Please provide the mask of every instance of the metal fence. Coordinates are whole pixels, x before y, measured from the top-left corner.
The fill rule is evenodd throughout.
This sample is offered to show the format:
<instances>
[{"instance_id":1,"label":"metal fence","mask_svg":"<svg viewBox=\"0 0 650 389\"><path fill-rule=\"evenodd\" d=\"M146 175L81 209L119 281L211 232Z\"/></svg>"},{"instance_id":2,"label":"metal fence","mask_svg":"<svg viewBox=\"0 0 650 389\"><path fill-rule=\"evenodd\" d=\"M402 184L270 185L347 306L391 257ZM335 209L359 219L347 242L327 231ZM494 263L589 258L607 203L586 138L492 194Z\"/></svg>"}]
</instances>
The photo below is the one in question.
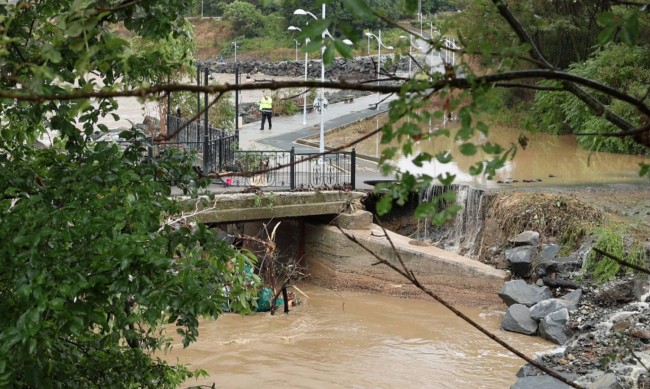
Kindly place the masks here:
<instances>
[{"instance_id":1,"label":"metal fence","mask_svg":"<svg viewBox=\"0 0 650 389\"><path fill-rule=\"evenodd\" d=\"M188 123L185 119L169 115L168 120L168 134L175 134L170 141L152 143L153 154L157 155L164 148L176 148L181 150L194 151L198 153L197 165L202 167L203 172L218 172L221 178L218 182L226 186L235 186L246 187L250 186L297 190L314 188L329 189L355 189L356 152L340 152L318 157L316 153L296 153L294 147L289 151L245 151L237 150L238 138L235 134L208 126L200 119Z\"/></svg>"},{"instance_id":2,"label":"metal fence","mask_svg":"<svg viewBox=\"0 0 650 389\"><path fill-rule=\"evenodd\" d=\"M184 150L198 151L198 157L201 161L200 165L204 172L216 172L222 170L223 166L234 159L234 151L237 146L238 140L236 135L226 130L218 129L210 126L206 126L204 121L200 120L195 120L191 122L181 118L169 115L167 118L168 122L168 134L174 134L172 141L153 143L154 153L165 147L173 147Z\"/></svg>"},{"instance_id":3,"label":"metal fence","mask_svg":"<svg viewBox=\"0 0 650 389\"><path fill-rule=\"evenodd\" d=\"M289 151L235 151L232 163L226 164L221 175L223 184L229 186L249 186L281 188L295 190L307 190L311 188L332 189L355 189L355 176L356 152L341 152L318 157L318 153L296 153L294 147Z\"/></svg>"}]
</instances>

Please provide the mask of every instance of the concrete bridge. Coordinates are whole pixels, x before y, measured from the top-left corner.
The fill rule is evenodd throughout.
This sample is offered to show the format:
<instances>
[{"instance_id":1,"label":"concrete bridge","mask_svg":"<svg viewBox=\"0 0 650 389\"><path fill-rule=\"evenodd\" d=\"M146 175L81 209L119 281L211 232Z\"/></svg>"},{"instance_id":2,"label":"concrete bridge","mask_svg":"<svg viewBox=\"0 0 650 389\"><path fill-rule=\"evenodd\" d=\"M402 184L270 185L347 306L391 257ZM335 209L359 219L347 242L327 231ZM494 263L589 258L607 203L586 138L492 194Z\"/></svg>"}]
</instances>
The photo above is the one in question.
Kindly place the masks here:
<instances>
[{"instance_id":1,"label":"concrete bridge","mask_svg":"<svg viewBox=\"0 0 650 389\"><path fill-rule=\"evenodd\" d=\"M304 267L312 282L327 287L354 290L364 290L402 296L422 294L416 288L409 284L398 274L385 266L375 266L378 259L344 235L343 231L383 258L397 264L399 255L406 265L417 274L419 280L448 301L462 305L501 305L497 293L505 279L506 273L475 260L449 252L388 231L389 239L381 228L373 223L373 215L363 209L363 202L367 194L363 192L325 191L297 192L226 193L198 200L187 200L186 207L195 222L213 224L233 235L257 236L265 240L264 230L271 231L279 223L276 241L278 252L298 260ZM264 251L256 252L250 248L259 257L264 255Z\"/></svg>"}]
</instances>

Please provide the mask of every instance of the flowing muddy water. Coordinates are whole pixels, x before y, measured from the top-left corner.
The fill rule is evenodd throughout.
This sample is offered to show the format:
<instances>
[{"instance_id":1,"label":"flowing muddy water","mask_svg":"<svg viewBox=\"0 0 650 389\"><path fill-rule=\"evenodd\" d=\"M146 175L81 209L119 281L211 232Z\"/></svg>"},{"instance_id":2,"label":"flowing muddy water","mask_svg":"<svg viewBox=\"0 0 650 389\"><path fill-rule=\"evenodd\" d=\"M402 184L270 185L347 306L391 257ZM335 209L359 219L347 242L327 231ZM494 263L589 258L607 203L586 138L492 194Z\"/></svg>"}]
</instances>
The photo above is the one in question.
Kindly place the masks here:
<instances>
[{"instance_id":1,"label":"flowing muddy water","mask_svg":"<svg viewBox=\"0 0 650 389\"><path fill-rule=\"evenodd\" d=\"M214 321L202 321L199 341L184 350L178 341L166 359L173 362L189 363L191 368L204 368L211 377L186 382L185 386L204 384L225 388L282 388L394 388L415 387L444 388L507 388L516 380L515 373L525 362L497 344L434 301L410 299L350 292L339 292L310 285L299 286L310 298L301 297L303 304L293 308L289 315L261 313L249 316L227 314ZM506 332L499 329L504 312L473 309L463 309L464 313L529 356L539 351L552 349L553 345L538 338Z\"/></svg>"},{"instance_id":2,"label":"flowing muddy water","mask_svg":"<svg viewBox=\"0 0 650 389\"><path fill-rule=\"evenodd\" d=\"M427 152L433 155L452 149L453 161L447 164L442 164L436 161L416 168L407 158L400 158L397 163L399 169L416 174L424 173L435 176L448 172L457 176L456 183L463 183L486 187L503 186L508 184L546 186L603 183L644 183L649 181L639 178L640 162L650 163L650 159L638 156L589 151L578 147L576 136L556 136L539 133L532 136L525 150L519 147L515 158L507 161L505 166L499 170L493 180L488 180L482 176L471 176L468 172L470 167L480 160L489 157L480 148L476 155L470 157L462 155L458 150L459 143L454 142L453 137L435 137L428 141L419 142L414 150L416 154L420 152ZM489 142L501 144L505 149L513 143L517 144L518 131L513 129L494 127L490 129ZM480 142L486 139L475 139Z\"/></svg>"}]
</instances>

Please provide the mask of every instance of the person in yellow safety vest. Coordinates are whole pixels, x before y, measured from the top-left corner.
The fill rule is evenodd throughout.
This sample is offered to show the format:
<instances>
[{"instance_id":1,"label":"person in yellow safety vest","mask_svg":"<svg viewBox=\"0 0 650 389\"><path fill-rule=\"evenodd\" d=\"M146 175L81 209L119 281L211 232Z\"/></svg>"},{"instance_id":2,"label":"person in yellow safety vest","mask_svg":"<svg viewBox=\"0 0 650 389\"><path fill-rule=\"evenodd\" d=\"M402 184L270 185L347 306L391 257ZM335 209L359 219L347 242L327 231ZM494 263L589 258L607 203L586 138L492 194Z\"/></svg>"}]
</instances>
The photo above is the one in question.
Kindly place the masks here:
<instances>
[{"instance_id":1,"label":"person in yellow safety vest","mask_svg":"<svg viewBox=\"0 0 650 389\"><path fill-rule=\"evenodd\" d=\"M259 109L262 115L261 127L260 130L264 130L264 125L266 120L268 120L268 126L270 131L272 128L272 98L267 94L269 93L265 91L262 98L259 103Z\"/></svg>"}]
</instances>

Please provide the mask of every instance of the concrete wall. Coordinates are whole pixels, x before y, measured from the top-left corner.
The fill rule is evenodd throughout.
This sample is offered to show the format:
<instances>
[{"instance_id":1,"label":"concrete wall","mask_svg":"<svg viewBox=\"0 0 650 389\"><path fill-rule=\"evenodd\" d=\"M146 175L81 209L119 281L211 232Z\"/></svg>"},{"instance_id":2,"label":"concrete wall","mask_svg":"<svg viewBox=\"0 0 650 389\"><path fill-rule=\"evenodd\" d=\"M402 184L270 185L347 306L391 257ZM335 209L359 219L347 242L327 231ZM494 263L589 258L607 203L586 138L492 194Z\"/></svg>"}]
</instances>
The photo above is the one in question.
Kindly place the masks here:
<instances>
[{"instance_id":1,"label":"concrete wall","mask_svg":"<svg viewBox=\"0 0 650 389\"><path fill-rule=\"evenodd\" d=\"M308 272L313 282L325 287L358 290L366 290L401 296L423 295L403 277L385 265L374 265L378 260L355 243L346 238L336 227L328 225L307 224L305 231L305 255ZM393 233L389 233L392 240L406 265L424 285L449 302L463 306L492 306L503 305L496 293L506 279L507 273L471 259L430 246L412 245L410 239ZM388 259L391 263L398 264L396 256L388 240L378 226L364 230L345 230L382 258Z\"/></svg>"}]
</instances>

